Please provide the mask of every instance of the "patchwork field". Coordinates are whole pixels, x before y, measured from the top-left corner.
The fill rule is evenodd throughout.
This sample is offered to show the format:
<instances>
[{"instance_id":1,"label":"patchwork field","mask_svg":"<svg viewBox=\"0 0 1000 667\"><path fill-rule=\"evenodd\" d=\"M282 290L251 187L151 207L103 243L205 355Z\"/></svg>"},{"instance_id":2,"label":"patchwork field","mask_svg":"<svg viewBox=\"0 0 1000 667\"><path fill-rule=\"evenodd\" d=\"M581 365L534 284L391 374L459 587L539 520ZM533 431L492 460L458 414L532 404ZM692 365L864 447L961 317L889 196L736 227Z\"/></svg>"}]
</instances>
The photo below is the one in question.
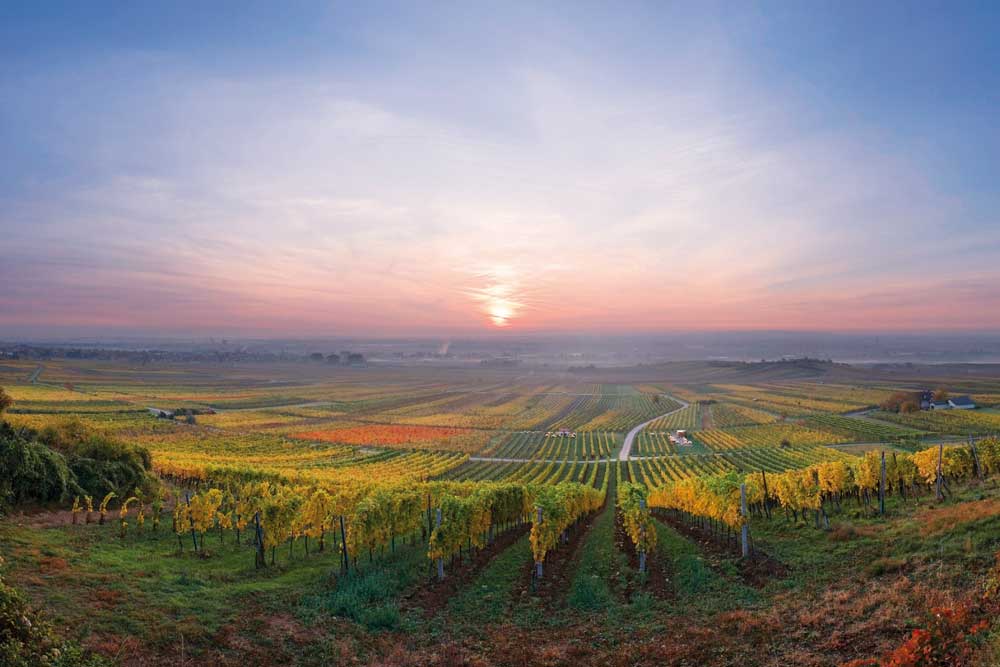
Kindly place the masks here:
<instances>
[{"instance_id":1,"label":"patchwork field","mask_svg":"<svg viewBox=\"0 0 1000 667\"><path fill-rule=\"evenodd\" d=\"M981 438L974 456L964 437L993 433L1000 423L991 407L969 412L895 414L871 409L906 384L811 381L704 365L704 381L693 382L694 365L678 366L683 383L666 374L659 380L486 370L393 367L331 370L303 364L240 367L186 366L142 367L61 361L0 365L0 380L13 401L3 419L43 442L116 442L148 451L152 488L120 489L110 498L76 496L22 507L18 520L0 522L5 578L45 609L64 636L120 665L221 664L540 664L614 664L625 645L637 664L716 664L718 655L704 646L724 647L731 657L717 664L831 664L890 651L929 616L935 586L956 597L971 596L1000 545L995 515L976 503L995 502L995 486L977 480L1000 469L1000 448ZM864 626L867 643L830 644L770 633L768 619L807 615L852 595L858 570L873 590L907 589L839 611L829 622L846 634ZM935 532L938 547L921 544L931 506L965 521L961 534ZM877 514L877 465L886 452L890 487L886 517ZM742 560L735 536L745 520L760 557ZM948 481L948 498L935 500L932 465L940 454ZM996 398L990 384L955 384L956 389ZM738 484L746 484L751 513L740 519ZM672 442L677 430L688 431L688 443ZM629 442L625 433L649 421Z\"/></svg>"}]
</instances>

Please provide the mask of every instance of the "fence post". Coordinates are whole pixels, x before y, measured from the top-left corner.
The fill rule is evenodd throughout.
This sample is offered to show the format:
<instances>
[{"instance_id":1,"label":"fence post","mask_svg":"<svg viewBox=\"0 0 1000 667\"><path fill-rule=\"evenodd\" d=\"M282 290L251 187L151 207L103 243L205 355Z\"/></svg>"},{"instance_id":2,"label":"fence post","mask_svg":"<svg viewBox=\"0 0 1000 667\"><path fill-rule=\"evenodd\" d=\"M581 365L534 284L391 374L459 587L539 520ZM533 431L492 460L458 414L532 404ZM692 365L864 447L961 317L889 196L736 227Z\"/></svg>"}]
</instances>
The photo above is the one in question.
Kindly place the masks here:
<instances>
[{"instance_id":1,"label":"fence post","mask_svg":"<svg viewBox=\"0 0 1000 667\"><path fill-rule=\"evenodd\" d=\"M771 514L769 506L768 489L766 478L766 473L762 467L761 471L763 486L763 502L766 516L770 521L771 517Z\"/></svg>"},{"instance_id":2,"label":"fence post","mask_svg":"<svg viewBox=\"0 0 1000 667\"><path fill-rule=\"evenodd\" d=\"M640 573L644 573L646 570L646 559L647 555L645 550L646 536L646 524L644 522L641 528L641 538L642 547L639 554L639 569ZM640 509L642 514L645 514L646 506L646 499L642 498L640 501Z\"/></svg>"},{"instance_id":3,"label":"fence post","mask_svg":"<svg viewBox=\"0 0 1000 667\"><path fill-rule=\"evenodd\" d=\"M885 505L886 469L885 450L882 450L881 455L879 494L879 514L884 516L885 512Z\"/></svg>"},{"instance_id":4,"label":"fence post","mask_svg":"<svg viewBox=\"0 0 1000 667\"><path fill-rule=\"evenodd\" d=\"M981 481L984 477L984 473L979 459L974 437L969 433L969 443L971 450L976 471L977 476Z\"/></svg>"},{"instance_id":5,"label":"fence post","mask_svg":"<svg viewBox=\"0 0 1000 667\"><path fill-rule=\"evenodd\" d=\"M438 580L442 581L444 578L443 557L439 557L437 561L437 570ZM442 511L440 507L436 511L436 528L440 528L442 521Z\"/></svg>"},{"instance_id":6,"label":"fence post","mask_svg":"<svg viewBox=\"0 0 1000 667\"><path fill-rule=\"evenodd\" d=\"M263 532L260 523L260 513L256 512L254 516L255 528L255 569L259 569L266 566L263 543Z\"/></svg>"},{"instance_id":7,"label":"fence post","mask_svg":"<svg viewBox=\"0 0 1000 667\"><path fill-rule=\"evenodd\" d=\"M743 519L741 529L741 550L743 559L749 557L749 522L746 497L746 485L744 483L740 485L740 502L741 514Z\"/></svg>"},{"instance_id":8,"label":"fence post","mask_svg":"<svg viewBox=\"0 0 1000 667\"><path fill-rule=\"evenodd\" d=\"M427 499L426 515L427 519L427 539L430 540L430 535L433 529L432 526L431 501L431 494L428 492Z\"/></svg>"},{"instance_id":9,"label":"fence post","mask_svg":"<svg viewBox=\"0 0 1000 667\"><path fill-rule=\"evenodd\" d=\"M936 497L938 501L944 500L942 485L943 487L942 461L943 453L943 443L939 443L939 452L936 471Z\"/></svg>"},{"instance_id":10,"label":"fence post","mask_svg":"<svg viewBox=\"0 0 1000 667\"><path fill-rule=\"evenodd\" d=\"M543 563L540 561L536 561L536 577L540 579L543 575ZM543 511L541 507L537 507L536 524L540 526L543 520Z\"/></svg>"},{"instance_id":11,"label":"fence post","mask_svg":"<svg viewBox=\"0 0 1000 667\"><path fill-rule=\"evenodd\" d=\"M341 551L343 571L345 575L349 573L349 557L346 539L345 521L343 515L339 515L339 522L341 541Z\"/></svg>"}]
</instances>

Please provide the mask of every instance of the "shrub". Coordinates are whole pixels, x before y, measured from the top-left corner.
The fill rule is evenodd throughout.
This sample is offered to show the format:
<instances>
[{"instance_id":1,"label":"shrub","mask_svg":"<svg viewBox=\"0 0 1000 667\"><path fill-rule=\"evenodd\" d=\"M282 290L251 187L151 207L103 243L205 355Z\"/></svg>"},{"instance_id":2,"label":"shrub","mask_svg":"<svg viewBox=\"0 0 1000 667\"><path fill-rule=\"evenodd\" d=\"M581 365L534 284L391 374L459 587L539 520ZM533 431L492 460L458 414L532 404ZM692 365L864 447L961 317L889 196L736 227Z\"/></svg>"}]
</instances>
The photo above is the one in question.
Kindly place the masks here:
<instances>
[{"instance_id":1,"label":"shrub","mask_svg":"<svg viewBox=\"0 0 1000 667\"><path fill-rule=\"evenodd\" d=\"M57 425L45 427L38 436L39 441L65 455L70 469L74 474L79 485L87 494L100 497L112 491L122 496L137 488L150 493L155 489L155 480L149 473L152 466L151 456L146 449L118 441L103 434L92 431L77 420L68 420Z\"/></svg>"},{"instance_id":2,"label":"shrub","mask_svg":"<svg viewBox=\"0 0 1000 667\"><path fill-rule=\"evenodd\" d=\"M26 437L26 432L16 431L5 422L0 422L0 505L14 504L31 501L40 502L63 502L80 490L75 477L62 454Z\"/></svg>"},{"instance_id":3,"label":"shrub","mask_svg":"<svg viewBox=\"0 0 1000 667\"><path fill-rule=\"evenodd\" d=\"M19 592L5 584L0 577L0 665L7 667L109 667L110 663L99 656L88 653L76 646L63 643L52 635L51 626L36 612L32 610Z\"/></svg>"},{"instance_id":4,"label":"shrub","mask_svg":"<svg viewBox=\"0 0 1000 667\"><path fill-rule=\"evenodd\" d=\"M111 492L121 495L131 494L136 488L152 495L158 482L150 473L151 459L147 450L120 442L90 430L74 419L54 427L48 427L39 433L26 429L15 429L5 422L0 422L0 506L28 502L67 502L74 494L101 497Z\"/></svg>"}]
</instances>

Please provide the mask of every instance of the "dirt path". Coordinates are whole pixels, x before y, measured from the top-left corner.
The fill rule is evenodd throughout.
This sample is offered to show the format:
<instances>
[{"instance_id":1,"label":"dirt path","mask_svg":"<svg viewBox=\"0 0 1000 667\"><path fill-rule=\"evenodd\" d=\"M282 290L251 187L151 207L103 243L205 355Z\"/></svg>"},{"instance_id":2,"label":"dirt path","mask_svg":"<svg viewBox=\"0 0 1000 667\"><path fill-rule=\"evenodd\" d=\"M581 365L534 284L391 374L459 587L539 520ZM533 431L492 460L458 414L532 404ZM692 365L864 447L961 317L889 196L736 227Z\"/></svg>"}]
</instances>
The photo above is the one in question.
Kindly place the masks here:
<instances>
[{"instance_id":1,"label":"dirt path","mask_svg":"<svg viewBox=\"0 0 1000 667\"><path fill-rule=\"evenodd\" d=\"M675 397L667 397L681 404L680 407L646 421L636 426L627 433L618 457L622 461L628 461L630 456L631 449L635 438L646 426L656 420L673 414L689 406L689 404Z\"/></svg>"},{"instance_id":2,"label":"dirt path","mask_svg":"<svg viewBox=\"0 0 1000 667\"><path fill-rule=\"evenodd\" d=\"M705 554L710 567L722 576L726 576L721 566L721 561L734 559L738 573L744 583L754 588L761 588L773 579L783 579L788 573L788 567L779 561L758 549L747 559L740 558L737 543L722 539L708 531L687 523L666 511L654 511L655 519L673 528L676 532L697 545L701 552Z\"/></svg>"},{"instance_id":3,"label":"dirt path","mask_svg":"<svg viewBox=\"0 0 1000 667\"><path fill-rule=\"evenodd\" d=\"M637 592L648 592L658 599L675 599L677 595L671 583L668 567L663 558L655 551L647 555L646 564L646 583L638 590L633 590L631 580L625 591L626 602L631 602L633 595ZM621 513L616 511L615 522L615 545L629 560L630 566L634 572L639 573L639 557L625 529Z\"/></svg>"},{"instance_id":4,"label":"dirt path","mask_svg":"<svg viewBox=\"0 0 1000 667\"><path fill-rule=\"evenodd\" d=\"M446 606L449 600L473 581L476 576L499 555L530 531L531 523L526 524L509 530L496 538L493 543L475 553L470 559L467 554L455 567L445 567L445 579L441 581L434 580L413 592L406 600L406 605L422 609L426 616L430 617Z\"/></svg>"},{"instance_id":5,"label":"dirt path","mask_svg":"<svg viewBox=\"0 0 1000 667\"><path fill-rule=\"evenodd\" d=\"M546 554L542 579L534 579L535 563L530 563L525 568L512 596L514 604L525 596L531 595L541 598L549 608L554 608L562 604L571 585L573 576L576 572L575 561L576 554L590 532L597 517L614 506L609 492L609 497L604 507L584 518L580 524L567 530L568 542L557 546Z\"/></svg>"}]
</instances>

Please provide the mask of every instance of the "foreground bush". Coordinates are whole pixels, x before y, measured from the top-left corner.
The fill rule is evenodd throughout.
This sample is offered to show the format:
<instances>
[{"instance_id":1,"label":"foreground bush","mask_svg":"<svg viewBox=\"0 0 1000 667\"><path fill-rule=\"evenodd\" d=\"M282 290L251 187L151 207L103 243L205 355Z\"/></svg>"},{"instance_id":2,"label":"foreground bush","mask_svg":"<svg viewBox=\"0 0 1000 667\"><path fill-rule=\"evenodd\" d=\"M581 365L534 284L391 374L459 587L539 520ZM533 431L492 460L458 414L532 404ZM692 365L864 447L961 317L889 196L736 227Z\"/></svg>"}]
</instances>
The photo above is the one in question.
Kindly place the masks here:
<instances>
[{"instance_id":1,"label":"foreground bush","mask_svg":"<svg viewBox=\"0 0 1000 667\"><path fill-rule=\"evenodd\" d=\"M0 664L4 667L106 667L110 665L105 659L85 651L74 645L64 643L53 636L51 626L36 612L32 610L19 592L5 584L0 577Z\"/></svg>"},{"instance_id":2,"label":"foreground bush","mask_svg":"<svg viewBox=\"0 0 1000 667\"><path fill-rule=\"evenodd\" d=\"M15 429L5 422L0 422L0 507L32 502L39 503L67 503L75 494L102 497L110 492L120 495L129 494L137 488L151 494L157 483L150 473L151 461L147 450L117 441L105 435L91 431L77 421L70 421L58 427L50 427L39 433L26 429Z\"/></svg>"}]
</instances>

